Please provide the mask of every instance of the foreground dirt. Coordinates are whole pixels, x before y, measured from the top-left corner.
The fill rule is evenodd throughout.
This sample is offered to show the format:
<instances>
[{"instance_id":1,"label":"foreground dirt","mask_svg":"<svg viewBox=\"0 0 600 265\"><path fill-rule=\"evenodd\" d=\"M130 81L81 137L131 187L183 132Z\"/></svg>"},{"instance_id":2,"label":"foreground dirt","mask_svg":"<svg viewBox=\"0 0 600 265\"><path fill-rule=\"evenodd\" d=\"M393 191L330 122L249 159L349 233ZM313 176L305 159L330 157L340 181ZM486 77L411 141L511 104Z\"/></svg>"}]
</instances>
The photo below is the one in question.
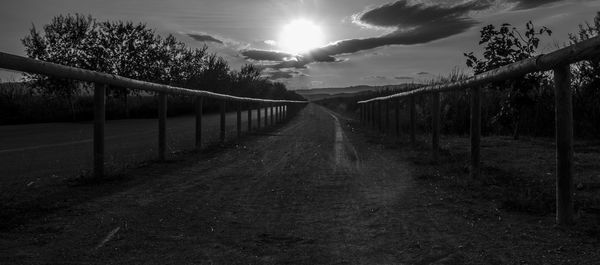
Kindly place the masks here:
<instances>
[{"instance_id":1,"label":"foreground dirt","mask_svg":"<svg viewBox=\"0 0 600 265\"><path fill-rule=\"evenodd\" d=\"M197 155L184 161L152 165L128 172L129 181L122 186L115 184L103 186L103 194L0 232L0 263L5 264L438 264L594 264L599 260L598 239L567 229L554 228L552 217L505 212L492 203L457 193L423 177L435 172L435 166L424 163L420 167L407 160L397 151L376 143L377 136L352 126L353 123L318 106L310 105L291 122L270 135L258 137L219 153L207 156Z\"/></svg>"}]
</instances>

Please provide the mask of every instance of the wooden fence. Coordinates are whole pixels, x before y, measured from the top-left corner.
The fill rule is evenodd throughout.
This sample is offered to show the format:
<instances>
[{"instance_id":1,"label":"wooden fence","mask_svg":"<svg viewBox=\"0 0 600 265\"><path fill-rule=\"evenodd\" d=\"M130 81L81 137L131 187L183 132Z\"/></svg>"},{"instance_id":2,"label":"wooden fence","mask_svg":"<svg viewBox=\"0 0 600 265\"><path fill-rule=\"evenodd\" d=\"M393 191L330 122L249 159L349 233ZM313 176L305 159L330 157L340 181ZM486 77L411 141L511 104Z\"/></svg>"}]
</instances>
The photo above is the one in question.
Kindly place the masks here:
<instances>
[{"instance_id":1,"label":"wooden fence","mask_svg":"<svg viewBox=\"0 0 600 265\"><path fill-rule=\"evenodd\" d=\"M104 175L105 153L105 100L107 86L123 89L135 89L158 93L158 160L166 160L167 95L171 94L195 97L195 148L200 150L202 139L202 127L203 103L205 99L220 100L220 141L224 143L226 134L225 113L227 102L234 103L237 116L237 137L242 135L242 109L246 108L248 121L248 131L252 130L252 110L257 109L257 128L261 127L261 111L264 111L264 127L283 121L289 116L291 107L308 102L303 101L277 100L240 97L200 90L194 90L132 79L114 75L46 62L24 57L0 52L0 68L11 70L90 82L94 84L94 119L93 142L93 171L96 178ZM267 117L270 109L270 121Z\"/></svg>"},{"instance_id":2,"label":"wooden fence","mask_svg":"<svg viewBox=\"0 0 600 265\"><path fill-rule=\"evenodd\" d=\"M400 99L407 98L410 112L410 134L411 142L415 142L416 121L415 112L415 96L429 93L431 101L432 126L432 156L435 162L438 158L440 130L440 93L449 91L470 90L470 175L476 179L480 174L481 105L482 87L492 82L505 80L523 76L529 73L552 70L554 75L555 90L556 148L556 220L558 224L573 224L573 117L570 81L570 64L600 56L600 37L595 37L550 53L530 58L479 74L467 79L443 84L428 86L383 97L379 97L359 102L360 106L361 121L381 129L384 123L381 119L382 112L387 111L385 117L388 117L391 102L395 101L395 114L399 117L399 109ZM385 122L386 126L389 126L389 122ZM382 108L385 103L386 109Z\"/></svg>"}]
</instances>

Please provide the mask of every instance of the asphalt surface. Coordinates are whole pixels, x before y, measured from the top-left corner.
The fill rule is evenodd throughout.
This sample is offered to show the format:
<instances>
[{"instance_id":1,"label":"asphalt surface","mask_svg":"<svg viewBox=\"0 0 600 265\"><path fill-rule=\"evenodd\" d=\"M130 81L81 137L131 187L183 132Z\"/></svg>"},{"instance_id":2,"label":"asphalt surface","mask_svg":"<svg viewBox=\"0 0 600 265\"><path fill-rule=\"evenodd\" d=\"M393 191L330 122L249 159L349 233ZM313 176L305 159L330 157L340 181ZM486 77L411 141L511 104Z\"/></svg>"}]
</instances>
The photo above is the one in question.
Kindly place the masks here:
<instances>
[{"instance_id":1,"label":"asphalt surface","mask_svg":"<svg viewBox=\"0 0 600 265\"><path fill-rule=\"evenodd\" d=\"M0 184L11 185L16 183L25 184L41 179L53 177L70 177L82 174L88 174L92 166L93 152L93 123L54 123L0 126ZM158 133L158 119L128 119L126 120L107 120L105 131L106 151L106 167L109 172L144 161L156 159L157 155ZM193 149L195 144L195 116L184 116L182 117L169 117L167 121L167 150L170 154ZM219 142L220 118L219 114L208 114L203 116L203 145L209 145ZM236 138L236 113L226 113L227 140ZM247 132L247 112L242 111L243 132ZM253 113L253 128L256 128L256 109ZM264 126L264 108L261 112L261 126Z\"/></svg>"}]
</instances>

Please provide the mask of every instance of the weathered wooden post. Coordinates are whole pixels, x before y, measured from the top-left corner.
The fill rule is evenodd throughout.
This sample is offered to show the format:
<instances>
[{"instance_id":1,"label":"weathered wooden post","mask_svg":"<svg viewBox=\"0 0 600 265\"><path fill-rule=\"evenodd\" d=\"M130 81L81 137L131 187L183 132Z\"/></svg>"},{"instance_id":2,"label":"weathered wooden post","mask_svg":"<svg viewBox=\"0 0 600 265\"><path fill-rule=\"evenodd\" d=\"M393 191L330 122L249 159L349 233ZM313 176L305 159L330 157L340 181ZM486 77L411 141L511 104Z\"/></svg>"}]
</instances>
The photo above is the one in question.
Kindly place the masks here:
<instances>
[{"instance_id":1,"label":"weathered wooden post","mask_svg":"<svg viewBox=\"0 0 600 265\"><path fill-rule=\"evenodd\" d=\"M202 127L203 105L203 97L196 97L195 108L195 148L200 151L202 144Z\"/></svg>"},{"instance_id":2,"label":"weathered wooden post","mask_svg":"<svg viewBox=\"0 0 600 265\"><path fill-rule=\"evenodd\" d=\"M479 178L480 174L480 151L481 129L481 88L477 86L478 87L472 87L470 93L470 131L471 153L471 165L470 172L471 178Z\"/></svg>"},{"instance_id":3,"label":"weathered wooden post","mask_svg":"<svg viewBox=\"0 0 600 265\"><path fill-rule=\"evenodd\" d=\"M237 120L237 136L238 138L241 137L242 131L242 117L241 106L241 102L237 101L239 102L236 102Z\"/></svg>"},{"instance_id":4,"label":"weathered wooden post","mask_svg":"<svg viewBox=\"0 0 600 265\"><path fill-rule=\"evenodd\" d=\"M104 175L104 168L105 136L105 98L107 85L98 83L94 83L94 125L93 136L94 140L93 147L94 163L93 172L95 178L102 178Z\"/></svg>"},{"instance_id":5,"label":"weathered wooden post","mask_svg":"<svg viewBox=\"0 0 600 265\"><path fill-rule=\"evenodd\" d=\"M378 109L378 114L377 112L378 118L378 128L381 133L383 130L383 120L382 113L384 109L382 105L383 105L383 102L379 100L377 101Z\"/></svg>"},{"instance_id":6,"label":"weathered wooden post","mask_svg":"<svg viewBox=\"0 0 600 265\"><path fill-rule=\"evenodd\" d=\"M271 103L270 110L270 123L272 127L275 123L274 107L273 103L272 105Z\"/></svg>"},{"instance_id":7,"label":"weathered wooden post","mask_svg":"<svg viewBox=\"0 0 600 265\"><path fill-rule=\"evenodd\" d=\"M268 113L269 105L267 104L264 109L264 127L267 128L269 124L268 123L268 117L269 119Z\"/></svg>"},{"instance_id":8,"label":"weathered wooden post","mask_svg":"<svg viewBox=\"0 0 600 265\"><path fill-rule=\"evenodd\" d=\"M556 130L556 222L560 225L568 225L574 223L573 214L573 123L572 100L570 85L570 69L569 65L563 65L554 69L555 92L555 108Z\"/></svg>"},{"instance_id":9,"label":"weathered wooden post","mask_svg":"<svg viewBox=\"0 0 600 265\"><path fill-rule=\"evenodd\" d=\"M281 105L276 105L276 122L279 123L281 122Z\"/></svg>"},{"instance_id":10,"label":"weathered wooden post","mask_svg":"<svg viewBox=\"0 0 600 265\"><path fill-rule=\"evenodd\" d=\"M261 126L261 103L257 103L257 130L260 130Z\"/></svg>"},{"instance_id":11,"label":"weathered wooden post","mask_svg":"<svg viewBox=\"0 0 600 265\"><path fill-rule=\"evenodd\" d=\"M395 133L397 138L399 138L400 134L400 99L398 98L396 98L394 102L395 102L395 108L394 106L395 112Z\"/></svg>"},{"instance_id":12,"label":"weathered wooden post","mask_svg":"<svg viewBox=\"0 0 600 265\"><path fill-rule=\"evenodd\" d=\"M361 103L361 109L363 116L362 114L363 121L363 125L367 125L368 123L368 105L367 103L363 103L362 105Z\"/></svg>"},{"instance_id":13,"label":"weathered wooden post","mask_svg":"<svg viewBox=\"0 0 600 265\"><path fill-rule=\"evenodd\" d=\"M384 128L386 135L389 131L390 127L390 102L391 104L390 100L385 100L385 130Z\"/></svg>"},{"instance_id":14,"label":"weathered wooden post","mask_svg":"<svg viewBox=\"0 0 600 265\"><path fill-rule=\"evenodd\" d=\"M363 124L364 124L364 107L363 109L364 105L363 107L364 104L359 104L359 111L360 123Z\"/></svg>"},{"instance_id":15,"label":"weathered wooden post","mask_svg":"<svg viewBox=\"0 0 600 265\"><path fill-rule=\"evenodd\" d=\"M371 107L371 116L372 121L371 124L373 129L375 129L377 125L377 118L376 112L377 114L376 106L376 102L374 101L370 103Z\"/></svg>"},{"instance_id":16,"label":"weathered wooden post","mask_svg":"<svg viewBox=\"0 0 600 265\"><path fill-rule=\"evenodd\" d=\"M220 111L220 142L223 143L225 142L226 134L226 101L224 98L221 102Z\"/></svg>"},{"instance_id":17,"label":"weathered wooden post","mask_svg":"<svg viewBox=\"0 0 600 265\"><path fill-rule=\"evenodd\" d=\"M434 92L431 97L432 99L432 107L431 111L432 119L432 157L434 162L438 162L439 158L439 150L440 128L440 92Z\"/></svg>"},{"instance_id":18,"label":"weathered wooden post","mask_svg":"<svg viewBox=\"0 0 600 265\"><path fill-rule=\"evenodd\" d=\"M252 130L252 108L250 103L247 103L247 120L248 132L251 132Z\"/></svg>"},{"instance_id":19,"label":"weathered wooden post","mask_svg":"<svg viewBox=\"0 0 600 265\"><path fill-rule=\"evenodd\" d=\"M416 145L416 109L415 96L410 94L409 98L410 118L410 139L413 146Z\"/></svg>"},{"instance_id":20,"label":"weathered wooden post","mask_svg":"<svg viewBox=\"0 0 600 265\"><path fill-rule=\"evenodd\" d=\"M158 114L159 124L158 128L159 132L158 137L159 137L158 142L158 157L160 161L166 161L166 130L167 108L167 94L164 92L159 92L158 101L159 99Z\"/></svg>"}]
</instances>

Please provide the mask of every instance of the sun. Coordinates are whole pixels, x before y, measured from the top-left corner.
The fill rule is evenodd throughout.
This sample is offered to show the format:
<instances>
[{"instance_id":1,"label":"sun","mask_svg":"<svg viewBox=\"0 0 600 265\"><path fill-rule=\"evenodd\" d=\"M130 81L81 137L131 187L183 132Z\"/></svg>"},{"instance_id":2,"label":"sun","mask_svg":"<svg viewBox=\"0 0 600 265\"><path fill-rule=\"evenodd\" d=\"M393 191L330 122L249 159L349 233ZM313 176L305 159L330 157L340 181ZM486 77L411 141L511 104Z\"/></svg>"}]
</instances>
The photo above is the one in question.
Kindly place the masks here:
<instances>
[{"instance_id":1,"label":"sun","mask_svg":"<svg viewBox=\"0 0 600 265\"><path fill-rule=\"evenodd\" d=\"M284 26L280 34L278 42L280 47L283 51L297 55L305 53L313 49L323 45L323 33L319 25L305 19L298 19L292 21Z\"/></svg>"}]
</instances>

